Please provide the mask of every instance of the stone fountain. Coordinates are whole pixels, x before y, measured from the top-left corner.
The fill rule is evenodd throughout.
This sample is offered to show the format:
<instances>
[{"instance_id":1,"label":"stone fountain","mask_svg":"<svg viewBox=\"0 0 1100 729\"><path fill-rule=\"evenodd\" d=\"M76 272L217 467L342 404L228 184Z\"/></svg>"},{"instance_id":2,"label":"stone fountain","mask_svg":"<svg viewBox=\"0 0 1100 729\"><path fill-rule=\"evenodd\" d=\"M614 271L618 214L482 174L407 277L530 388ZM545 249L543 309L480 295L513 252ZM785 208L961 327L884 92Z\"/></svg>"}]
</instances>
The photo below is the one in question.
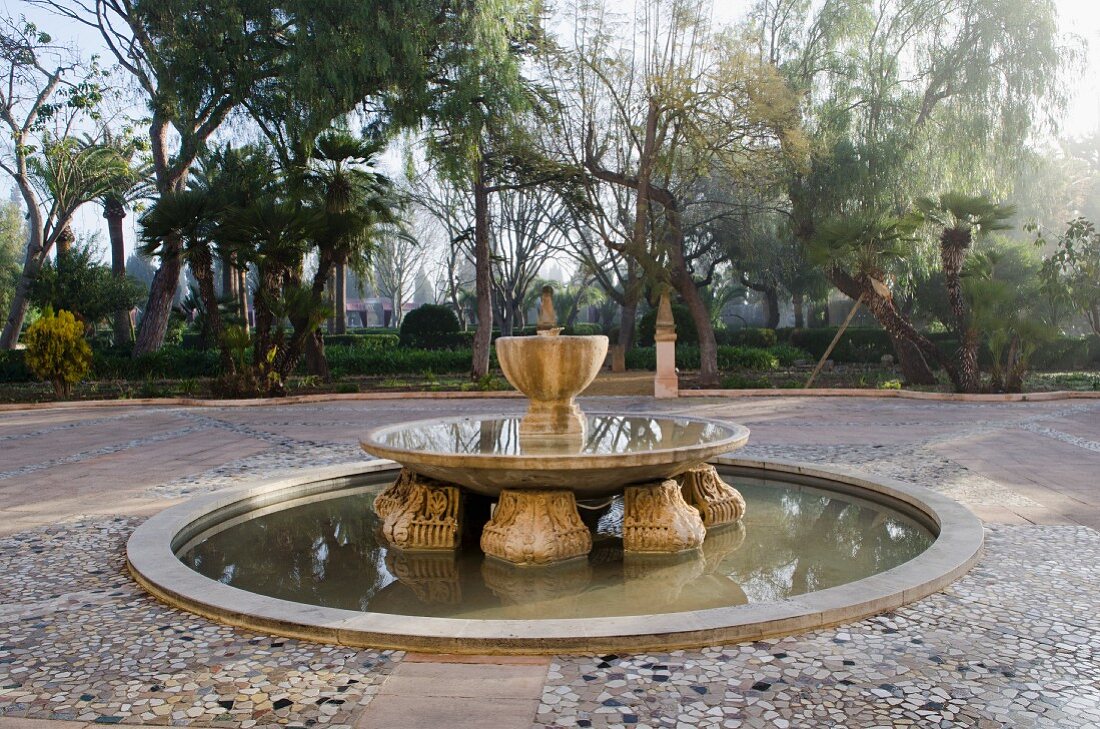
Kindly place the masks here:
<instances>
[{"instance_id":1,"label":"stone fountain","mask_svg":"<svg viewBox=\"0 0 1100 729\"><path fill-rule=\"evenodd\" d=\"M378 496L373 505L382 520L382 534L391 547L409 551L458 549L461 534L464 492L478 494L497 500L479 541L485 554L518 565L550 564L587 555L593 540L578 511L578 505L619 496L623 498L623 548L626 553L672 553L700 548L708 529L738 521L744 512L744 500L706 461L745 445L749 431L742 426L697 418L624 414L584 414L574 400L592 382L606 358L608 339L603 336L565 336L557 326L549 287L543 289L537 336L498 338L496 345L499 362L507 379L529 399L523 417L493 415L420 421L373 429L360 443L366 452L401 463L404 468L394 484Z\"/></svg>"}]
</instances>

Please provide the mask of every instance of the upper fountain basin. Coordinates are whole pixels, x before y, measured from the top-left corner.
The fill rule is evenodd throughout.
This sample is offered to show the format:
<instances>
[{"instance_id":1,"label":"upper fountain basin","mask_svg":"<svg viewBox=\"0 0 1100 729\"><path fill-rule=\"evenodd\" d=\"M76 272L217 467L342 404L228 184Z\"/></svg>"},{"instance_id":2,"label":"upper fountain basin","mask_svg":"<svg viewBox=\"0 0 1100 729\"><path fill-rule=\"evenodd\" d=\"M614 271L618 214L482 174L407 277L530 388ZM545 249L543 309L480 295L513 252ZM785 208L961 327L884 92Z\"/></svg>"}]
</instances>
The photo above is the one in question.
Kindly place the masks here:
<instances>
[{"instance_id":1,"label":"upper fountain basin","mask_svg":"<svg viewBox=\"0 0 1100 729\"><path fill-rule=\"evenodd\" d=\"M543 336L501 337L496 340L496 349L500 366L509 382L532 400L543 402L567 402L588 387L597 375L605 359L608 347L608 337L600 335L590 336Z\"/></svg>"}]
</instances>

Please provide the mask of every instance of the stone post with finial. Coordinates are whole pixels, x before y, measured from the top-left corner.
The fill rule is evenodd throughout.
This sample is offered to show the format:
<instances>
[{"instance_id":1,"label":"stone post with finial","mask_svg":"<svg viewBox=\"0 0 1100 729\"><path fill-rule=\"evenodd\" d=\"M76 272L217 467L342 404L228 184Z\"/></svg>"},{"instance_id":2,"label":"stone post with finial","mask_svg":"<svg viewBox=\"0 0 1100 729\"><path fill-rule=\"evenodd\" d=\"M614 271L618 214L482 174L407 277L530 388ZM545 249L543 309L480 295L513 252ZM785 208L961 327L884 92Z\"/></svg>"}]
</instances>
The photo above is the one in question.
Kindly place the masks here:
<instances>
[{"instance_id":1,"label":"stone post with finial","mask_svg":"<svg viewBox=\"0 0 1100 729\"><path fill-rule=\"evenodd\" d=\"M672 313L669 295L666 289L661 295L658 307L655 330L656 362L656 375L654 383L654 398L678 398L678 378L675 361L675 346L676 338L675 323Z\"/></svg>"},{"instance_id":2,"label":"stone post with finial","mask_svg":"<svg viewBox=\"0 0 1100 729\"><path fill-rule=\"evenodd\" d=\"M561 328L557 324L556 313L553 302L553 288L549 285L544 285L541 291L540 306L536 329L538 335L547 336L556 336L561 332Z\"/></svg>"}]
</instances>

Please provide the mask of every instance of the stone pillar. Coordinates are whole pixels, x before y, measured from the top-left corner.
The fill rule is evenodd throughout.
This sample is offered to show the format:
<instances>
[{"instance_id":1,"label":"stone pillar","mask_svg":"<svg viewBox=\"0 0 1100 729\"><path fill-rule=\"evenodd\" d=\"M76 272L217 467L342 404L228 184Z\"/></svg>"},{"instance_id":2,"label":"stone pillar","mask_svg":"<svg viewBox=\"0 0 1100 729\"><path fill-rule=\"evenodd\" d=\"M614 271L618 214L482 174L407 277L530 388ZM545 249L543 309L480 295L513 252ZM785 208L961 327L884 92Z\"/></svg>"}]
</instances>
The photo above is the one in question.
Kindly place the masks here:
<instances>
[{"instance_id":1,"label":"stone pillar","mask_svg":"<svg viewBox=\"0 0 1100 729\"><path fill-rule=\"evenodd\" d=\"M721 478L714 467L709 464L703 464L685 472L678 477L685 502L698 510L706 528L732 523L740 520L745 511L745 503L741 494Z\"/></svg>"},{"instance_id":2,"label":"stone pillar","mask_svg":"<svg viewBox=\"0 0 1100 729\"><path fill-rule=\"evenodd\" d=\"M481 539L481 548L485 554L516 564L532 565L552 563L587 555L592 545L591 534L579 517L573 492L566 490L503 489L500 494L493 516L484 528Z\"/></svg>"},{"instance_id":3,"label":"stone pillar","mask_svg":"<svg viewBox=\"0 0 1100 729\"><path fill-rule=\"evenodd\" d=\"M678 552L696 548L702 544L706 535L706 531L698 511L684 501L679 484L674 480L670 479L656 484L626 487L624 494L623 539L624 550L628 552L661 553Z\"/></svg>"},{"instance_id":4,"label":"stone pillar","mask_svg":"<svg viewBox=\"0 0 1100 729\"><path fill-rule=\"evenodd\" d=\"M375 499L374 508L383 521L381 529L383 537L391 546L405 550L453 550L459 546L461 495L458 487L423 477L404 468L395 483Z\"/></svg>"},{"instance_id":5,"label":"stone pillar","mask_svg":"<svg viewBox=\"0 0 1100 729\"><path fill-rule=\"evenodd\" d=\"M675 344L676 340L675 325L668 293L661 294L656 322L655 335L656 357L656 375L654 383L654 398L678 398L678 377L676 372L675 355Z\"/></svg>"}]
</instances>

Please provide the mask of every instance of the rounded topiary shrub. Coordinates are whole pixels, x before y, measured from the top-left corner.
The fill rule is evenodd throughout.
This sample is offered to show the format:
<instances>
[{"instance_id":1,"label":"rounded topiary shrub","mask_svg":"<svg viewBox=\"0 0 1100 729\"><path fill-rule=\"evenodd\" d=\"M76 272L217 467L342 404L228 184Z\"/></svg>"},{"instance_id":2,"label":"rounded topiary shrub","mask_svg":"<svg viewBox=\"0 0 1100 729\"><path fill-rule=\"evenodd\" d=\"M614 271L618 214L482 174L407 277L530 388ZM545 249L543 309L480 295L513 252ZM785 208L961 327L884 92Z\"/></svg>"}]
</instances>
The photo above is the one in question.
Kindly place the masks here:
<instances>
[{"instance_id":1,"label":"rounded topiary shrub","mask_svg":"<svg viewBox=\"0 0 1100 729\"><path fill-rule=\"evenodd\" d=\"M70 312L62 310L55 315L49 312L29 327L24 337L26 347L25 364L37 378L51 383L58 398L68 394L72 385L81 381L87 374L92 364L92 351L84 336L84 327Z\"/></svg>"},{"instance_id":2,"label":"rounded topiary shrub","mask_svg":"<svg viewBox=\"0 0 1100 729\"><path fill-rule=\"evenodd\" d=\"M460 329L458 318L450 308L443 305L425 304L405 315L400 328L400 342L402 347L426 349L441 349L451 347Z\"/></svg>"},{"instance_id":3,"label":"rounded topiary shrub","mask_svg":"<svg viewBox=\"0 0 1100 729\"><path fill-rule=\"evenodd\" d=\"M698 333L693 319L688 308L681 304L672 304L671 308L676 327L677 345L694 345L699 343ZM654 345L657 308L652 308L641 317L638 327L638 345L644 347L650 347Z\"/></svg>"}]
</instances>

